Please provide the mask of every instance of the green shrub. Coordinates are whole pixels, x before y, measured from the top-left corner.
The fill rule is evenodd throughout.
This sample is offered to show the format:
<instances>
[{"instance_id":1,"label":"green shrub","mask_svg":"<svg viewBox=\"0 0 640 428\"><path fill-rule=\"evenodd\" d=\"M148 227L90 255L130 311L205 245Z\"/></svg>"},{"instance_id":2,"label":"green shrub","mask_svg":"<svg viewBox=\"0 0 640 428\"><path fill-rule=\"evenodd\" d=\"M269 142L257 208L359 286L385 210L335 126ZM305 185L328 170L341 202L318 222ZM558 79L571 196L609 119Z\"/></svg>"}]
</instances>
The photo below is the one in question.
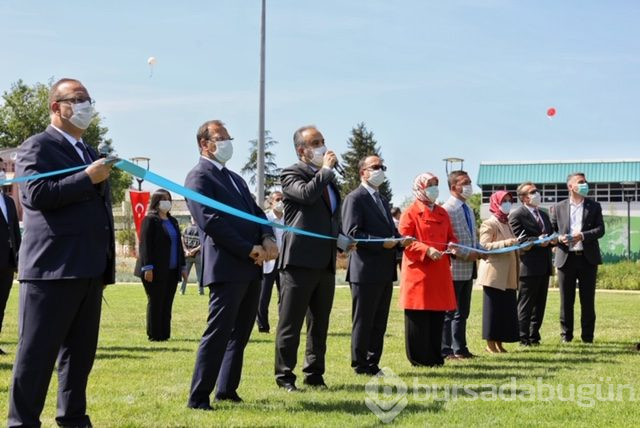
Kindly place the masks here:
<instances>
[{"instance_id":1,"label":"green shrub","mask_svg":"<svg viewBox=\"0 0 640 428\"><path fill-rule=\"evenodd\" d=\"M637 290L640 290L640 265L638 262L630 261L620 261L622 262L601 265L598 269L597 282L597 288L602 289Z\"/></svg>"}]
</instances>

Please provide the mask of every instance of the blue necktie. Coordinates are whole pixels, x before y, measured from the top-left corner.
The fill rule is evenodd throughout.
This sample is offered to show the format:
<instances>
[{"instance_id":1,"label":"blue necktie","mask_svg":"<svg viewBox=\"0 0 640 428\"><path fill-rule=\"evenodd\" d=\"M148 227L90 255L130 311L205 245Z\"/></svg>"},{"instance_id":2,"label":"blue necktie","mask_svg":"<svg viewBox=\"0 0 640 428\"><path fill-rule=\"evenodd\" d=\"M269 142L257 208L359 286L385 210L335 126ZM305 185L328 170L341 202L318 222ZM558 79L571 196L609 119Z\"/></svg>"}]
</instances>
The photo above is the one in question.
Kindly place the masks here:
<instances>
[{"instance_id":1,"label":"blue necktie","mask_svg":"<svg viewBox=\"0 0 640 428\"><path fill-rule=\"evenodd\" d=\"M464 202L462 206L466 221L470 234L473 234L473 223L471 218L471 214L468 207Z\"/></svg>"},{"instance_id":2,"label":"blue necktie","mask_svg":"<svg viewBox=\"0 0 640 428\"><path fill-rule=\"evenodd\" d=\"M86 165L87 164L91 164L93 161L84 143L78 140L75 144L76 148L77 147L81 150L83 159Z\"/></svg>"}]
</instances>

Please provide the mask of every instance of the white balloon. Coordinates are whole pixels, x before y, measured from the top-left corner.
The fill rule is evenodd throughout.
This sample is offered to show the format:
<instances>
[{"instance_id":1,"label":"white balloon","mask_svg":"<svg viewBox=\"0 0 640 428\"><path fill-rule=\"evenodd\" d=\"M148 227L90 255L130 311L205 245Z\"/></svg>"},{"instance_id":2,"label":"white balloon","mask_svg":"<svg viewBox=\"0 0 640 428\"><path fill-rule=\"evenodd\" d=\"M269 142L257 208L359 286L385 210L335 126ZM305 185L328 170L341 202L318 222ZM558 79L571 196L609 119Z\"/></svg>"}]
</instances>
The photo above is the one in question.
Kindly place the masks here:
<instances>
[{"instance_id":1,"label":"white balloon","mask_svg":"<svg viewBox=\"0 0 640 428\"><path fill-rule=\"evenodd\" d=\"M148 58L147 63L152 66L156 64L157 63L157 59L154 57L152 56Z\"/></svg>"}]
</instances>

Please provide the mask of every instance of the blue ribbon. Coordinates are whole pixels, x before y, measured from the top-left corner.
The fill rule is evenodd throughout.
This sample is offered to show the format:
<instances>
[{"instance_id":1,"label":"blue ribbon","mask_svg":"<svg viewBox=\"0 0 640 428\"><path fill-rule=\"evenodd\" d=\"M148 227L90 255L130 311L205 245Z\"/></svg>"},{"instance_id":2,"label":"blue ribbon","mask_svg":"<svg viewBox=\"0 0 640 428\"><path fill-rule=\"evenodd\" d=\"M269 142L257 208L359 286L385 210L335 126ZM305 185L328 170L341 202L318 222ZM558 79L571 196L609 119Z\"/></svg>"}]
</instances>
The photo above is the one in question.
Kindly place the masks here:
<instances>
[{"instance_id":1,"label":"blue ribbon","mask_svg":"<svg viewBox=\"0 0 640 428\"><path fill-rule=\"evenodd\" d=\"M451 245L471 251L477 252L483 254L501 254L511 252L528 248L535 245L539 245L557 239L559 235L557 233L553 233L553 234L543 238L539 238L533 241L528 241L520 244L493 250L488 250L481 248L477 248L455 243L451 243Z\"/></svg>"},{"instance_id":2,"label":"blue ribbon","mask_svg":"<svg viewBox=\"0 0 640 428\"><path fill-rule=\"evenodd\" d=\"M147 181L184 197L225 213L241 218L248 221L281 229L288 232L320 239L335 240L339 238L320 234L272 222L264 218L253 215L224 204L185 187L126 160L122 159L116 162L114 166L136 177ZM510 252L547 242L557 238L558 234L554 233L550 236L521 244L494 250L488 250L452 243L453 246L485 254L498 254ZM45 178L85 169L87 164L74 167L32 175L0 180L0 186ZM383 242L393 240L402 240L406 238L371 238L369 239L352 239L353 242Z\"/></svg>"}]
</instances>

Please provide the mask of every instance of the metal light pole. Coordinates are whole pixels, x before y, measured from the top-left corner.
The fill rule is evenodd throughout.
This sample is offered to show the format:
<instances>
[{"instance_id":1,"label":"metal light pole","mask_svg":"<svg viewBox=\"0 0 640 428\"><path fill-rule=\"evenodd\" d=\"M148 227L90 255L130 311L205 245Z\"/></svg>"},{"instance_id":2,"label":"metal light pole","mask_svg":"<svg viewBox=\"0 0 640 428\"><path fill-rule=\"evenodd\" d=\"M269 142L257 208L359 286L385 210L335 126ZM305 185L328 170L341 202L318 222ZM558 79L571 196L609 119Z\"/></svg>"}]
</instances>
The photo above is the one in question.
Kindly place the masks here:
<instances>
[{"instance_id":1,"label":"metal light pole","mask_svg":"<svg viewBox=\"0 0 640 428\"><path fill-rule=\"evenodd\" d=\"M129 159L136 165L146 168L148 170L149 170L150 162L150 158L146 157L133 157ZM136 177L136 181L138 182L138 191L142 191L142 184L144 180L144 179Z\"/></svg>"},{"instance_id":2,"label":"metal light pole","mask_svg":"<svg viewBox=\"0 0 640 428\"><path fill-rule=\"evenodd\" d=\"M633 194L629 195L627 191L627 186L634 186L634 188L630 189L633 192L635 192L635 182L627 181L629 182L622 182L623 190L623 194L627 203L627 259L631 261L631 226L630 205L633 198Z\"/></svg>"},{"instance_id":3,"label":"metal light pole","mask_svg":"<svg viewBox=\"0 0 640 428\"><path fill-rule=\"evenodd\" d=\"M257 168L256 193L258 206L262 208L264 204L265 164L265 39L266 17L266 0L262 0L261 20L260 51L260 79L259 118L259 131L257 153Z\"/></svg>"},{"instance_id":4,"label":"metal light pole","mask_svg":"<svg viewBox=\"0 0 640 428\"><path fill-rule=\"evenodd\" d=\"M463 165L464 159L455 157L449 157L442 160L445 162L445 170L448 177L449 172L453 171L453 164L456 163L460 163L460 168L458 169L462 170L463 169Z\"/></svg>"}]
</instances>

